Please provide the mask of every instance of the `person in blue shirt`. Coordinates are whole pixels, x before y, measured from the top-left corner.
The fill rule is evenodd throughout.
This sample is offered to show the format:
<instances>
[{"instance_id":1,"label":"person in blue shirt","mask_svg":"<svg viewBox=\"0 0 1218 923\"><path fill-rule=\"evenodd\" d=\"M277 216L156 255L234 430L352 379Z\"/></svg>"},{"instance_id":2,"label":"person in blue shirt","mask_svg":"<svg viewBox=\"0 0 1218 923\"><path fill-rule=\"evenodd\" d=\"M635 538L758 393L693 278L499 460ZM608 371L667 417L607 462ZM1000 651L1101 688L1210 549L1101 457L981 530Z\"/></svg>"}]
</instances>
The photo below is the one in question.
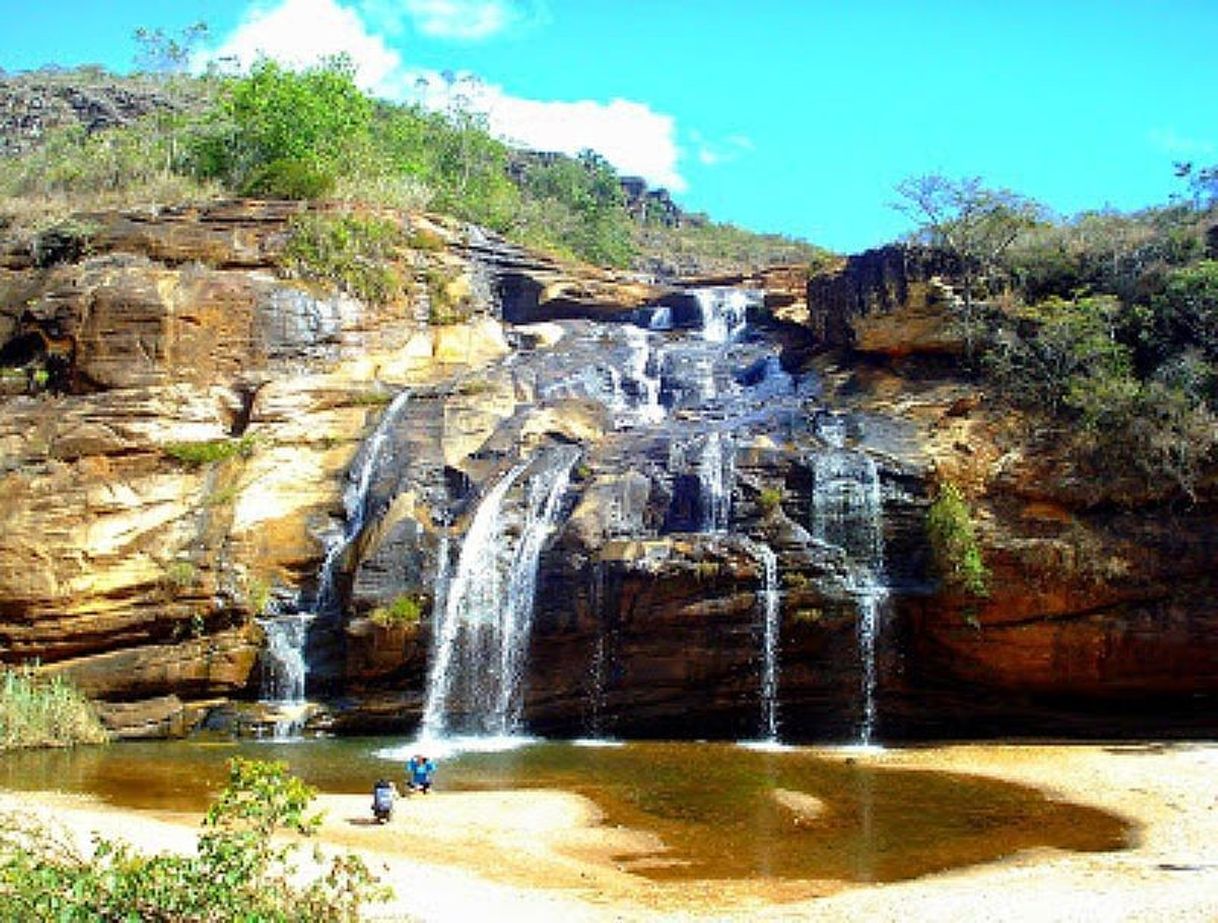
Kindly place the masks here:
<instances>
[{"instance_id":1,"label":"person in blue shirt","mask_svg":"<svg viewBox=\"0 0 1218 923\"><path fill-rule=\"evenodd\" d=\"M417 754L408 761L405 768L409 787L411 791L419 791L426 794L431 788L436 767L434 762L422 754Z\"/></svg>"}]
</instances>

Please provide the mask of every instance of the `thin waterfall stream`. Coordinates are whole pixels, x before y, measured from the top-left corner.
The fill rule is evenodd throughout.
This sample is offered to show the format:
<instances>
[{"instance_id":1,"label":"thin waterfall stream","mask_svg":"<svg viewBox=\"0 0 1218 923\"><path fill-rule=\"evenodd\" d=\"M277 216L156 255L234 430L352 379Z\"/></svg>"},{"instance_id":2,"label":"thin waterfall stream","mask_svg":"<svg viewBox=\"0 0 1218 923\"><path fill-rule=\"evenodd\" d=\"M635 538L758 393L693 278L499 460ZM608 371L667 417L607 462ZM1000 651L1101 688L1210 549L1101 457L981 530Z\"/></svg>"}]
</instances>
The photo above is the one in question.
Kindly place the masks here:
<instances>
[{"instance_id":1,"label":"thin waterfall stream","mask_svg":"<svg viewBox=\"0 0 1218 923\"><path fill-rule=\"evenodd\" d=\"M882 606L888 595L884 574L882 503L878 471L873 459L865 453L846 449L846 421L838 415L825 415L818 421L817 430L827 447L815 455L813 463L813 533L816 538L840 548L846 557L840 587L854 602L857 615L857 640L859 649L861 714L855 742L862 746L872 746L876 720L876 691L878 679L876 647L881 627Z\"/></svg>"},{"instance_id":2,"label":"thin waterfall stream","mask_svg":"<svg viewBox=\"0 0 1218 923\"><path fill-rule=\"evenodd\" d=\"M781 604L778 582L778 558L772 548L766 543L748 540L746 546L761 568L761 585L758 591L762 612L760 702L760 738L762 743L779 744L778 688L779 682L779 666L778 662Z\"/></svg>"},{"instance_id":3,"label":"thin waterfall stream","mask_svg":"<svg viewBox=\"0 0 1218 923\"><path fill-rule=\"evenodd\" d=\"M381 461L388 435L409 400L409 391L403 390L390 401L371 435L360 449L348 473L348 481L343 494L344 524L341 532L328 537L324 558L318 573L316 594L311 610L286 613L272 612L260 620L266 640L262 658L262 677L261 700L290 711L297 710L305 703L308 677L306 650L309 627L319 615L331 613L338 605L335 586L335 572L347 549L363 530L367 516L367 498L375 471ZM289 717L288 726L276 729L277 735L296 733L298 717Z\"/></svg>"}]
</instances>

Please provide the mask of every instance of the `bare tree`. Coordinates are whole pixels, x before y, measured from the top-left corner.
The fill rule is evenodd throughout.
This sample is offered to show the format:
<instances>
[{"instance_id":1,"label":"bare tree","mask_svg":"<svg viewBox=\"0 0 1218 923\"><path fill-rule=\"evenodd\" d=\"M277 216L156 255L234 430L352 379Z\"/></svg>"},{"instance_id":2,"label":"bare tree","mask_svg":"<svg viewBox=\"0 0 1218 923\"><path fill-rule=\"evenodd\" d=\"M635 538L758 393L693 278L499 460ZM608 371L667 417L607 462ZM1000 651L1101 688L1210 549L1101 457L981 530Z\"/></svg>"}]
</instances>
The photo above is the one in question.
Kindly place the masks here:
<instances>
[{"instance_id":1,"label":"bare tree","mask_svg":"<svg viewBox=\"0 0 1218 923\"><path fill-rule=\"evenodd\" d=\"M901 199L892 205L918 222L920 235L930 244L942 248L959 260L963 289L966 348L972 353L972 326L975 285L998 265L1001 257L1023 229L1030 227L1044 212L1038 204L1009 190L987 188L977 176L956 180L936 174L907 177L895 187Z\"/></svg>"}]
</instances>

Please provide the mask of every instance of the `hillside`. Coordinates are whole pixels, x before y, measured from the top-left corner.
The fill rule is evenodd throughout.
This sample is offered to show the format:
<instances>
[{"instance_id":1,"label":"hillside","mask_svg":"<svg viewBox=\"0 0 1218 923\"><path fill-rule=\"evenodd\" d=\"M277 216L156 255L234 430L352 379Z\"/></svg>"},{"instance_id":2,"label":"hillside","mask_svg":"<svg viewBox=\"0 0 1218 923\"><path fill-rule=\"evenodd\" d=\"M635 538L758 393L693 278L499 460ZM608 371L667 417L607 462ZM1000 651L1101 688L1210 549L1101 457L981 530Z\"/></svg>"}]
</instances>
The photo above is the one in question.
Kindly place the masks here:
<instances>
[{"instance_id":1,"label":"hillside","mask_svg":"<svg viewBox=\"0 0 1218 923\"><path fill-rule=\"evenodd\" d=\"M367 99L352 86L347 70L321 68L300 78L267 65L261 76L242 79L122 76L94 69L38 72L0 77L0 193L10 198L1 215L44 223L98 197L113 206L209 199L235 193L431 208L491 227L513 240L565 256L634 269L659 278L724 276L775 264L806 265L823 263L829 255L817 246L775 235L755 234L683 210L664 189L652 189L639 177L619 176L607 162L588 151L579 158L510 148L489 136L476 113L434 113ZM271 106L289 106L303 124L310 103L319 124L303 128L297 138L261 138L262 149L222 152L216 147L217 134L236 130L256 136L275 116L241 103L241 92L266 94L273 87ZM344 113L325 127L325 113Z\"/></svg>"}]
</instances>

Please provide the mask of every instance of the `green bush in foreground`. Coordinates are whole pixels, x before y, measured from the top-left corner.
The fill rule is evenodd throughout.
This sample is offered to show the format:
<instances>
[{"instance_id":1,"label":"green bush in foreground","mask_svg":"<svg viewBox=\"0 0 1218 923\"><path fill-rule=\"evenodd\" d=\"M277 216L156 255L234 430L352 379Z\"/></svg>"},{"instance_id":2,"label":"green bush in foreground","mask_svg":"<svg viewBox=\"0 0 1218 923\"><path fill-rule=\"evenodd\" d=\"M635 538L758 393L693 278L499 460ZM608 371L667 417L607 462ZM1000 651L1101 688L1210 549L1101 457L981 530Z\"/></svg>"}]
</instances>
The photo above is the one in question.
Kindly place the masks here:
<instances>
[{"instance_id":1,"label":"green bush in foreground","mask_svg":"<svg viewBox=\"0 0 1218 923\"><path fill-rule=\"evenodd\" d=\"M109 738L89 700L60 676L40 677L32 668L5 669L0 687L0 750L9 749L70 746L81 743L102 743Z\"/></svg>"},{"instance_id":2,"label":"green bush in foreground","mask_svg":"<svg viewBox=\"0 0 1218 923\"><path fill-rule=\"evenodd\" d=\"M195 855L140 854L125 843L94 836L92 856L82 852L71 838L17 815L0 820L0 903L8 919L74 921L115 920L164 921L355 921L363 904L387 899L391 892L379 885L361 860L352 855L335 856L325 863L318 858L315 875L304 874L294 860L299 845L281 845L274 837L283 832L313 833L321 819L305 813L316 791L288 773L285 765L234 758L230 763L228 783L206 815Z\"/></svg>"}]
</instances>

